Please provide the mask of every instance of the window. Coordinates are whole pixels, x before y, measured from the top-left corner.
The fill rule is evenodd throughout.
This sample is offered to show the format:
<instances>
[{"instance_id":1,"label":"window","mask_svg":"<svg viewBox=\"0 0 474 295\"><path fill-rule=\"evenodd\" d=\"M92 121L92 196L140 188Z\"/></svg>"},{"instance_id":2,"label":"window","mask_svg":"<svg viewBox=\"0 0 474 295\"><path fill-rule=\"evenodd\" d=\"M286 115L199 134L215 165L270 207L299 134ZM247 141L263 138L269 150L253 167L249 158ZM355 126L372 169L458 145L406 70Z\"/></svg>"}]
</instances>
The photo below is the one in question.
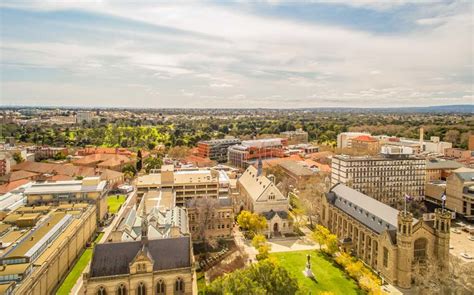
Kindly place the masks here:
<instances>
[{"instance_id":1,"label":"window","mask_svg":"<svg viewBox=\"0 0 474 295\"><path fill-rule=\"evenodd\" d=\"M386 269L388 266L388 257L389 255L388 250L385 246L383 249L383 265Z\"/></svg>"},{"instance_id":2,"label":"window","mask_svg":"<svg viewBox=\"0 0 474 295\"><path fill-rule=\"evenodd\" d=\"M97 295L106 295L106 291L104 287L102 286L101 286L98 288Z\"/></svg>"},{"instance_id":3,"label":"window","mask_svg":"<svg viewBox=\"0 0 474 295\"><path fill-rule=\"evenodd\" d=\"M426 258L426 254L427 240L424 238L420 238L414 241L414 257L415 261L418 261L423 260Z\"/></svg>"},{"instance_id":4,"label":"window","mask_svg":"<svg viewBox=\"0 0 474 295\"><path fill-rule=\"evenodd\" d=\"M164 295L165 293L166 287L164 281L160 279L157 284L156 287L156 295Z\"/></svg>"},{"instance_id":5,"label":"window","mask_svg":"<svg viewBox=\"0 0 474 295\"><path fill-rule=\"evenodd\" d=\"M144 283L142 282L141 281L137 287L137 295L146 295L146 287Z\"/></svg>"},{"instance_id":6,"label":"window","mask_svg":"<svg viewBox=\"0 0 474 295\"><path fill-rule=\"evenodd\" d=\"M117 290L116 294L119 295L127 295L126 288L124 284L120 284L117 289Z\"/></svg>"},{"instance_id":7,"label":"window","mask_svg":"<svg viewBox=\"0 0 474 295\"><path fill-rule=\"evenodd\" d=\"M178 278L175 283L175 294L184 294L184 281L180 278Z\"/></svg>"}]
</instances>

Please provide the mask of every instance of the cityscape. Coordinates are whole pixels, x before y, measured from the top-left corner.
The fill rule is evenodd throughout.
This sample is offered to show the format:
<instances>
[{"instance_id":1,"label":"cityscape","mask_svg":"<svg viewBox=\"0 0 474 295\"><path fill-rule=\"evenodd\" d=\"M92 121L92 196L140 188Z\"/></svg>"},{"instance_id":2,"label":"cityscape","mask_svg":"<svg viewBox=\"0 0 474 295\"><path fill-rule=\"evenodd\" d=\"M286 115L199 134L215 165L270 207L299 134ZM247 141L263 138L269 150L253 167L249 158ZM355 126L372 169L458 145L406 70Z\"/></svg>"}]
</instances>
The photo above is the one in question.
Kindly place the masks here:
<instances>
[{"instance_id":1,"label":"cityscape","mask_svg":"<svg viewBox=\"0 0 474 295\"><path fill-rule=\"evenodd\" d=\"M0 119L0 295L166 295L272 294L355 295L474 294L474 97L473 52L474 3L467 1L351 1L198 1L194 2L110 1L3 1L0 5L1 28Z\"/></svg>"}]
</instances>

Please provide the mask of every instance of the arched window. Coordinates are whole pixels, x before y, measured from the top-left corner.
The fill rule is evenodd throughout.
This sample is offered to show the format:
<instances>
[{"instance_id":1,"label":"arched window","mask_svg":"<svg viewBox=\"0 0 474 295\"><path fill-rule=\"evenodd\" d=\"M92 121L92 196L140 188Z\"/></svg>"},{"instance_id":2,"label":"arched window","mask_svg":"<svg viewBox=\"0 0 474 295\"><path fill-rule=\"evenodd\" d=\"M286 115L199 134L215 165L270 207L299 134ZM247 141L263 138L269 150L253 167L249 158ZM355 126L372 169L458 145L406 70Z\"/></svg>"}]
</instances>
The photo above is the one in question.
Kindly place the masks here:
<instances>
[{"instance_id":1,"label":"arched window","mask_svg":"<svg viewBox=\"0 0 474 295\"><path fill-rule=\"evenodd\" d=\"M160 279L157 284L156 287L156 295L164 295L166 290L166 287L164 281Z\"/></svg>"},{"instance_id":2,"label":"arched window","mask_svg":"<svg viewBox=\"0 0 474 295\"><path fill-rule=\"evenodd\" d=\"M426 258L426 254L427 242L426 238L420 238L414 241L414 257L415 261L418 261L423 260Z\"/></svg>"},{"instance_id":3,"label":"arched window","mask_svg":"<svg viewBox=\"0 0 474 295\"><path fill-rule=\"evenodd\" d=\"M146 287L144 283L142 282L141 281L137 287L137 295L146 295Z\"/></svg>"},{"instance_id":4,"label":"arched window","mask_svg":"<svg viewBox=\"0 0 474 295\"><path fill-rule=\"evenodd\" d=\"M102 286L100 286L97 291L97 295L106 295L107 293L106 294L106 289Z\"/></svg>"},{"instance_id":5,"label":"arched window","mask_svg":"<svg viewBox=\"0 0 474 295\"><path fill-rule=\"evenodd\" d=\"M117 290L116 294L119 295L127 295L127 290L124 284L120 284L117 289Z\"/></svg>"},{"instance_id":6,"label":"arched window","mask_svg":"<svg viewBox=\"0 0 474 295\"><path fill-rule=\"evenodd\" d=\"M178 278L175 283L175 294L184 294L184 281L180 278Z\"/></svg>"}]
</instances>

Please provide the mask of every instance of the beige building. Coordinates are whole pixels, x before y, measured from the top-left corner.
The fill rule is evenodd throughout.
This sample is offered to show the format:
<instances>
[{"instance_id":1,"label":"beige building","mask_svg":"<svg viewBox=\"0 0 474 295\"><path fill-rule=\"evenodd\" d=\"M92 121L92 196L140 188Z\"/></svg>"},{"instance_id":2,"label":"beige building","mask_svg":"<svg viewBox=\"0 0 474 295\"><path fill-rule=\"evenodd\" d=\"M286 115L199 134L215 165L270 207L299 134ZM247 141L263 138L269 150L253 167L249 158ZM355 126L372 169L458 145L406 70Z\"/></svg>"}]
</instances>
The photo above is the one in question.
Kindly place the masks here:
<instances>
[{"instance_id":1,"label":"beige building","mask_svg":"<svg viewBox=\"0 0 474 295\"><path fill-rule=\"evenodd\" d=\"M342 184L334 185L328 194L322 197L321 215L321 223L338 236L341 247L357 256L378 273L388 282L402 288L410 288L414 274L413 267L416 263L431 260L437 261L441 267L446 267L449 257L450 213L440 209L436 211L434 221L415 220L410 213L397 210Z\"/></svg>"},{"instance_id":2,"label":"beige building","mask_svg":"<svg viewBox=\"0 0 474 295\"><path fill-rule=\"evenodd\" d=\"M175 170L174 165L163 165L159 173L153 173L139 177L136 184L138 197L141 198L147 191L155 190L170 189L176 196L176 206L184 206L187 201L199 198L206 197L217 198L219 195L219 185L220 175L219 171L211 169L191 169Z\"/></svg>"},{"instance_id":3,"label":"beige building","mask_svg":"<svg viewBox=\"0 0 474 295\"><path fill-rule=\"evenodd\" d=\"M352 146L352 139L357 137L360 136L371 136L371 134L370 133L362 132L344 132L337 135L337 148L341 148L342 149L347 148L351 148Z\"/></svg>"},{"instance_id":4,"label":"beige building","mask_svg":"<svg viewBox=\"0 0 474 295\"><path fill-rule=\"evenodd\" d=\"M107 191L107 182L102 180L98 177L87 177L81 180L65 181L56 181L38 182L34 183L24 191L24 193L27 199L27 204L32 206L43 205L55 205L67 203L78 203L87 202L93 204L97 207L97 214L98 220L102 221L106 217L107 211L107 203L106 199Z\"/></svg>"},{"instance_id":5,"label":"beige building","mask_svg":"<svg viewBox=\"0 0 474 295\"><path fill-rule=\"evenodd\" d=\"M376 156L363 156L357 157L342 155L334 156L332 160L331 181L333 185L340 183L345 184L386 204L394 206L407 194L416 199L421 199L424 195L424 188L426 177L426 163L425 159L409 155L398 154L396 155L387 154Z\"/></svg>"},{"instance_id":6,"label":"beige building","mask_svg":"<svg viewBox=\"0 0 474 295\"><path fill-rule=\"evenodd\" d=\"M455 211L459 214L463 215L468 220L474 221L474 169L466 168L459 168L453 172L451 176L448 177L446 184L446 207L451 210Z\"/></svg>"},{"instance_id":7,"label":"beige building","mask_svg":"<svg viewBox=\"0 0 474 295\"><path fill-rule=\"evenodd\" d=\"M83 275L85 295L105 295L109 294L132 295L142 295L151 294L162 295L167 294L186 295L195 294L193 279L194 272L191 240L189 236L148 240L146 223L144 221L140 241L98 244L95 247L89 272Z\"/></svg>"},{"instance_id":8,"label":"beige building","mask_svg":"<svg viewBox=\"0 0 474 295\"><path fill-rule=\"evenodd\" d=\"M378 140L373 137L366 135L361 135L351 139L351 148L356 154L373 155L378 154L380 149L380 144Z\"/></svg>"},{"instance_id":9,"label":"beige building","mask_svg":"<svg viewBox=\"0 0 474 295\"><path fill-rule=\"evenodd\" d=\"M250 165L236 183L239 194L237 202L240 211L245 210L263 215L267 220L268 227L266 233L267 237L278 236L284 234L291 233L293 229L292 221L288 214L289 205L289 201L288 197L283 195L272 181L262 174L262 163L260 160L258 169Z\"/></svg>"},{"instance_id":10,"label":"beige building","mask_svg":"<svg viewBox=\"0 0 474 295\"><path fill-rule=\"evenodd\" d=\"M186 205L188 213L189 227L193 241L201 241L204 234L206 238L217 239L227 239L232 238L232 232L234 220L234 209L231 198L227 197L226 198L222 198L212 201L211 200L202 202L198 201L196 202L192 201L187 203Z\"/></svg>"},{"instance_id":11,"label":"beige building","mask_svg":"<svg viewBox=\"0 0 474 295\"><path fill-rule=\"evenodd\" d=\"M453 171L459 168L463 167L463 165L455 161L435 158L433 159L428 159L426 162L426 181L429 182L441 180L446 180L450 174L451 175Z\"/></svg>"},{"instance_id":12,"label":"beige building","mask_svg":"<svg viewBox=\"0 0 474 295\"><path fill-rule=\"evenodd\" d=\"M1 235L2 245L0 252L0 263L5 266L0 270L0 283L2 284L14 282L14 294L31 295L39 295L54 294L57 286L74 264L77 258L96 232L97 224L96 207L89 204L69 204L54 208L32 227L26 228L11 227Z\"/></svg>"}]
</instances>

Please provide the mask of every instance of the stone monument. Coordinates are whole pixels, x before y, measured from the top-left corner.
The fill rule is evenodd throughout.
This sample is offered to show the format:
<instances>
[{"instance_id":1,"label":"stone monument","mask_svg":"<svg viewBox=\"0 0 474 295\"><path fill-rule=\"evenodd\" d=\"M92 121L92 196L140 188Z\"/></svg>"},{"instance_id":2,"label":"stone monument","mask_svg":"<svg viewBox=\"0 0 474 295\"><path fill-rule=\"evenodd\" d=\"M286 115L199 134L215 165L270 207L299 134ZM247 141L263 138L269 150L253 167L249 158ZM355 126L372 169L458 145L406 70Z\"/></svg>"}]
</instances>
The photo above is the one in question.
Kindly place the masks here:
<instances>
[{"instance_id":1,"label":"stone monument","mask_svg":"<svg viewBox=\"0 0 474 295\"><path fill-rule=\"evenodd\" d=\"M305 271L304 269L303 273L306 277L313 278L314 278L314 275L311 270L310 256L308 253L307 257L307 261Z\"/></svg>"}]
</instances>

